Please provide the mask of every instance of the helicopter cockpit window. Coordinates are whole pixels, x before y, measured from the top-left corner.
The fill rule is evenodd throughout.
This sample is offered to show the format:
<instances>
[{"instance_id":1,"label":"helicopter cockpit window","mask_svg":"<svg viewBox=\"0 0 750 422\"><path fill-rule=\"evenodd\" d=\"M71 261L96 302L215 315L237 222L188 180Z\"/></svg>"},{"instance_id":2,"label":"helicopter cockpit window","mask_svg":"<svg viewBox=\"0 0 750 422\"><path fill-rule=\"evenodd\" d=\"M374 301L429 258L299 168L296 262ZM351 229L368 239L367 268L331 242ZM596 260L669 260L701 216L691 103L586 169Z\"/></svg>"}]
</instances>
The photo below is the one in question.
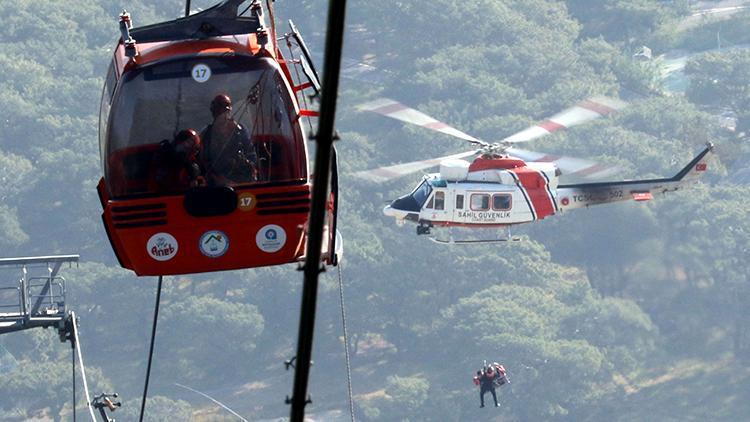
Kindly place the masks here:
<instances>
[{"instance_id":1,"label":"helicopter cockpit window","mask_svg":"<svg viewBox=\"0 0 750 422\"><path fill-rule=\"evenodd\" d=\"M421 207L424 203L430 194L432 190L431 186L427 182L423 182L420 186L416 188L412 194L412 196L417 204Z\"/></svg>"},{"instance_id":2,"label":"helicopter cockpit window","mask_svg":"<svg viewBox=\"0 0 750 422\"><path fill-rule=\"evenodd\" d=\"M497 194L493 196L493 202L492 207L494 211L503 211L511 209L511 195L507 194Z\"/></svg>"},{"instance_id":3,"label":"helicopter cockpit window","mask_svg":"<svg viewBox=\"0 0 750 422\"><path fill-rule=\"evenodd\" d=\"M470 200L470 204L471 210L476 211L484 211L489 210L490 200L490 195L486 194L472 194Z\"/></svg>"},{"instance_id":4,"label":"helicopter cockpit window","mask_svg":"<svg viewBox=\"0 0 750 422\"><path fill-rule=\"evenodd\" d=\"M307 172L304 140L289 87L276 63L269 59L238 55L226 55L214 57L191 57L159 62L125 73L116 93L112 107L103 155L106 178L112 197L146 194L180 193L194 186L233 186L307 179Z\"/></svg>"},{"instance_id":5,"label":"helicopter cockpit window","mask_svg":"<svg viewBox=\"0 0 750 422\"><path fill-rule=\"evenodd\" d=\"M436 191L434 196L435 202L434 206L435 210L444 210L445 196L445 192L441 191Z\"/></svg>"}]
</instances>

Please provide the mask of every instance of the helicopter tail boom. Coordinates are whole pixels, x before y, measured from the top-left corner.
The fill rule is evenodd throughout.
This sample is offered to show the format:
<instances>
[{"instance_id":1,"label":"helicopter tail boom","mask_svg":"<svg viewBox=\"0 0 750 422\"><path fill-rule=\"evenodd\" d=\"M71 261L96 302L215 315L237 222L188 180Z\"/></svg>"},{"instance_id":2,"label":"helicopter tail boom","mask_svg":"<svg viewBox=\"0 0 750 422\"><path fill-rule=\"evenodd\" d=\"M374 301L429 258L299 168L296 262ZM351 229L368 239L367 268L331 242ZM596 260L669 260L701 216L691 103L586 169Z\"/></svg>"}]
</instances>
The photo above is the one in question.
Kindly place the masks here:
<instances>
[{"instance_id":1,"label":"helicopter tail boom","mask_svg":"<svg viewBox=\"0 0 750 422\"><path fill-rule=\"evenodd\" d=\"M557 191L557 201L560 209L565 210L628 200L645 201L652 199L654 193L661 193L678 190L685 186L687 182L693 181L702 175L708 168L709 162L713 155L713 144L709 143L692 161L673 177L667 178L605 182L559 185Z\"/></svg>"}]
</instances>

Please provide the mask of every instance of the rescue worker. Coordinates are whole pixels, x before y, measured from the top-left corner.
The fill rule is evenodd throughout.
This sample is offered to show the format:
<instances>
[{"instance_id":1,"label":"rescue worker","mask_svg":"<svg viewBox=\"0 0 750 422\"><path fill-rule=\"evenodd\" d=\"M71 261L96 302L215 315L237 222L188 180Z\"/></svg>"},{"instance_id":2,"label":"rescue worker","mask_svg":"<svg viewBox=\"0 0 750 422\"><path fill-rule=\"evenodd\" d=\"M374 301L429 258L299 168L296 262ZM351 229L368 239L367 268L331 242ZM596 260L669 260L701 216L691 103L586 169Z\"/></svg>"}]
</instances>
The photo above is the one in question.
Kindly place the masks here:
<instances>
[{"instance_id":1,"label":"rescue worker","mask_svg":"<svg viewBox=\"0 0 750 422\"><path fill-rule=\"evenodd\" d=\"M181 192L191 187L198 186L206 184L197 158L201 145L201 140L197 132L192 129L186 129L177 133L172 141L165 140L160 143L155 158L155 173L156 191L163 193L170 193Z\"/></svg>"},{"instance_id":2,"label":"rescue worker","mask_svg":"<svg viewBox=\"0 0 750 422\"><path fill-rule=\"evenodd\" d=\"M201 157L205 169L209 184L214 185L224 185L230 182L247 182L256 180L257 176L256 164L257 160L255 150L250 139L250 131L232 118L232 99L227 95L221 94L214 97L209 107L214 121L201 131L203 146Z\"/></svg>"},{"instance_id":3,"label":"rescue worker","mask_svg":"<svg viewBox=\"0 0 750 422\"><path fill-rule=\"evenodd\" d=\"M494 381L499 375L499 373L491 367L486 367L481 371L477 371L477 374L474 378L474 383L480 387L480 408L484 408L484 397L485 393L490 392L492 395L494 401L495 407L499 407L496 394Z\"/></svg>"}]
</instances>

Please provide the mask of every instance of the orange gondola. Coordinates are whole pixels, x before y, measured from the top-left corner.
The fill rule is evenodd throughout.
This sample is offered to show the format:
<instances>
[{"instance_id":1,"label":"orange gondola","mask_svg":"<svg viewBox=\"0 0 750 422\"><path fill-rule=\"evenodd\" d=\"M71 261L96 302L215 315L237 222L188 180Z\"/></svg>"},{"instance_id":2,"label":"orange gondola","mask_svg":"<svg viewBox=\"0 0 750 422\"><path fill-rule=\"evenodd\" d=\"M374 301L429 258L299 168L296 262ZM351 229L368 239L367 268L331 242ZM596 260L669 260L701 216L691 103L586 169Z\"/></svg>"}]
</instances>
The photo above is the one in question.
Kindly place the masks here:
<instances>
[{"instance_id":1,"label":"orange gondola","mask_svg":"<svg viewBox=\"0 0 750 422\"><path fill-rule=\"evenodd\" d=\"M100 150L104 175L97 188L104 211L102 217L109 239L121 265L141 275L170 275L258 267L296 262L304 259L311 190L306 136L300 120L316 116L316 112L299 107L308 90L319 90L319 82L307 50L295 27L285 38L302 54L285 61L278 46L273 22L266 26L262 3L250 0L246 15L238 11L244 0L226 0L215 7L184 18L133 29L127 12L121 15L120 27L122 34L107 75L102 96L100 118ZM324 262L334 263L337 186L335 161L332 170ZM300 69L305 80L297 81L292 77L293 65Z\"/></svg>"}]
</instances>

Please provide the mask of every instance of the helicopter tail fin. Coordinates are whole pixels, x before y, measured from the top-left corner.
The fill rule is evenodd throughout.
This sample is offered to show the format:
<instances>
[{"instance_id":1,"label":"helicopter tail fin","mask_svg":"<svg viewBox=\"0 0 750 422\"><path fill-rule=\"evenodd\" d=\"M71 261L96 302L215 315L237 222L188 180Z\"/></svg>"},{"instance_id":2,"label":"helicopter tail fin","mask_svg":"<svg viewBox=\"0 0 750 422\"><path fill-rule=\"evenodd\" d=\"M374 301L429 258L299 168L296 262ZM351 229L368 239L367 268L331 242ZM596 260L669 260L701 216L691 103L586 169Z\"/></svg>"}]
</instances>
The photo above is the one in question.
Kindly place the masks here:
<instances>
[{"instance_id":1,"label":"helicopter tail fin","mask_svg":"<svg viewBox=\"0 0 750 422\"><path fill-rule=\"evenodd\" d=\"M709 142L704 150L699 154L686 166L671 179L674 181L680 182L694 180L700 177L708 168L710 162L713 157L714 144Z\"/></svg>"}]
</instances>

